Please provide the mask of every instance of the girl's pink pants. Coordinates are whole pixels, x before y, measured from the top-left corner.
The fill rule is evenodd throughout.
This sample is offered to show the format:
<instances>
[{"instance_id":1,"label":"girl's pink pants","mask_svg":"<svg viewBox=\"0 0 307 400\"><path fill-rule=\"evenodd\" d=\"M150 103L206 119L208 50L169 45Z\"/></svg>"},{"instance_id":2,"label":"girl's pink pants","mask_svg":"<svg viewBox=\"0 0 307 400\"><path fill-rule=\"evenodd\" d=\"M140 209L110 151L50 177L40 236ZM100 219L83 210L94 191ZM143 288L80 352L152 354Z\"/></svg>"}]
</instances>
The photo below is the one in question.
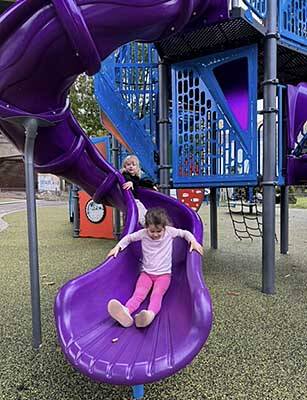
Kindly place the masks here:
<instances>
[{"instance_id":1,"label":"girl's pink pants","mask_svg":"<svg viewBox=\"0 0 307 400\"><path fill-rule=\"evenodd\" d=\"M132 296L125 305L129 310L130 314L137 310L141 304L146 298L152 287L153 289L150 298L150 302L147 310L153 311L155 315L160 311L163 297L169 287L171 279L171 274L157 275L152 275L142 271L137 281L135 290Z\"/></svg>"}]
</instances>

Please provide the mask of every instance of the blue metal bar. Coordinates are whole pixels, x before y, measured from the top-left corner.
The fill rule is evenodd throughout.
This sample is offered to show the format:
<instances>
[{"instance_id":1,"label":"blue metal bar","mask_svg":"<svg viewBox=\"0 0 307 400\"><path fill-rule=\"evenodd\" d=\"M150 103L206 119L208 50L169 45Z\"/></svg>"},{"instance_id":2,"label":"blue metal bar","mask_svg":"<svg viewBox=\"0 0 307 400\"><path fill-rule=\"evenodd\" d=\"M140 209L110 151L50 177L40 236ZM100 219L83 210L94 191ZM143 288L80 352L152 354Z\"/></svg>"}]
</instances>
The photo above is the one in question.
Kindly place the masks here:
<instances>
[{"instance_id":1,"label":"blue metal bar","mask_svg":"<svg viewBox=\"0 0 307 400\"><path fill-rule=\"evenodd\" d=\"M136 385L132 387L133 393L133 399L138 400L143 399L144 395L144 385Z\"/></svg>"}]
</instances>

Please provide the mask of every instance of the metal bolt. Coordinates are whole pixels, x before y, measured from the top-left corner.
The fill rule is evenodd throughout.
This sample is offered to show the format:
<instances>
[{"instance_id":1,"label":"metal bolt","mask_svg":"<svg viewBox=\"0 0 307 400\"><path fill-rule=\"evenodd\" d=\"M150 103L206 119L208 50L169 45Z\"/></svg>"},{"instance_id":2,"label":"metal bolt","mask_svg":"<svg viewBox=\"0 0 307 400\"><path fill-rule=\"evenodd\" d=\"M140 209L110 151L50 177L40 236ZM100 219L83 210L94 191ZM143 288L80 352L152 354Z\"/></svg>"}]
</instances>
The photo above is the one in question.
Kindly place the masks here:
<instances>
[{"instance_id":1,"label":"metal bolt","mask_svg":"<svg viewBox=\"0 0 307 400\"><path fill-rule=\"evenodd\" d=\"M171 27L171 31L175 31L175 27Z\"/></svg>"},{"instance_id":2,"label":"metal bolt","mask_svg":"<svg viewBox=\"0 0 307 400\"><path fill-rule=\"evenodd\" d=\"M193 13L193 17L194 16L197 14L195 10Z\"/></svg>"}]
</instances>

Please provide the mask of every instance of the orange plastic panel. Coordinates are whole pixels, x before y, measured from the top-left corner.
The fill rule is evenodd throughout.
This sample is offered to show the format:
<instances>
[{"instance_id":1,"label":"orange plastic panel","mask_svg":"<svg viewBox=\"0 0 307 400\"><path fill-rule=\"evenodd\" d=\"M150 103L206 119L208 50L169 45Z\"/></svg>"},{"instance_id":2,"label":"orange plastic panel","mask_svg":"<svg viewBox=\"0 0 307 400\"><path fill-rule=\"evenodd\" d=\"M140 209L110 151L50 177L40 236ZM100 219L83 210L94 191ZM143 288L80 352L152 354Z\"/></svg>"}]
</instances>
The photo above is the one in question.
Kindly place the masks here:
<instances>
[{"instance_id":1,"label":"orange plastic panel","mask_svg":"<svg viewBox=\"0 0 307 400\"><path fill-rule=\"evenodd\" d=\"M96 204L88 194L80 190L79 195L79 201L80 223L80 237L90 237L95 238L114 239L113 230L113 215L112 208L100 204Z\"/></svg>"}]
</instances>

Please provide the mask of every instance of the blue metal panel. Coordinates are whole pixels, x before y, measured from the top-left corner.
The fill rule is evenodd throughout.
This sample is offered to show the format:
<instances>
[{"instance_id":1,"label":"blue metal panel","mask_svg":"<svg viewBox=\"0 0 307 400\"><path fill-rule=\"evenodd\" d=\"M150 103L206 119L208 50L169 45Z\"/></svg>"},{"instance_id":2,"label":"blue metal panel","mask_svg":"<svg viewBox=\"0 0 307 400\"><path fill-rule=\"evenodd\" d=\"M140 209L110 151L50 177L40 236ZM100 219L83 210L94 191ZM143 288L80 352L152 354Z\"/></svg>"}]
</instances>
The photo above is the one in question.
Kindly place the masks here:
<instances>
[{"instance_id":1,"label":"blue metal panel","mask_svg":"<svg viewBox=\"0 0 307 400\"><path fill-rule=\"evenodd\" d=\"M157 124L156 115L158 84L158 55L153 45L136 43L130 43L117 50L102 63L101 71L95 75L95 94L101 108L116 128L118 132L125 141L140 160L141 165L148 176L155 179L157 172L157 167L154 161L154 153L156 149L155 141Z\"/></svg>"},{"instance_id":2,"label":"blue metal panel","mask_svg":"<svg viewBox=\"0 0 307 400\"><path fill-rule=\"evenodd\" d=\"M243 0L243 2L247 5L249 9L255 13L259 18L264 18L266 17L267 9L267 0Z\"/></svg>"},{"instance_id":3,"label":"blue metal panel","mask_svg":"<svg viewBox=\"0 0 307 400\"><path fill-rule=\"evenodd\" d=\"M296 46L307 54L307 0L281 0L279 6L279 28L282 39L287 41L292 44L296 45Z\"/></svg>"},{"instance_id":4,"label":"blue metal panel","mask_svg":"<svg viewBox=\"0 0 307 400\"><path fill-rule=\"evenodd\" d=\"M173 180L176 187L219 186L232 186L253 185L257 184L257 86L257 46L251 46L240 49L220 53L189 61L176 64L172 66L173 108L172 122L173 126ZM248 116L247 129L243 129L232 110L214 73L216 68L241 59L246 61L248 86L248 101L247 110ZM235 76L230 76L225 78L235 81Z\"/></svg>"},{"instance_id":5,"label":"blue metal panel","mask_svg":"<svg viewBox=\"0 0 307 400\"><path fill-rule=\"evenodd\" d=\"M133 391L133 399L137 400L142 399L143 399L144 395L144 385L136 385L132 387Z\"/></svg>"}]
</instances>

